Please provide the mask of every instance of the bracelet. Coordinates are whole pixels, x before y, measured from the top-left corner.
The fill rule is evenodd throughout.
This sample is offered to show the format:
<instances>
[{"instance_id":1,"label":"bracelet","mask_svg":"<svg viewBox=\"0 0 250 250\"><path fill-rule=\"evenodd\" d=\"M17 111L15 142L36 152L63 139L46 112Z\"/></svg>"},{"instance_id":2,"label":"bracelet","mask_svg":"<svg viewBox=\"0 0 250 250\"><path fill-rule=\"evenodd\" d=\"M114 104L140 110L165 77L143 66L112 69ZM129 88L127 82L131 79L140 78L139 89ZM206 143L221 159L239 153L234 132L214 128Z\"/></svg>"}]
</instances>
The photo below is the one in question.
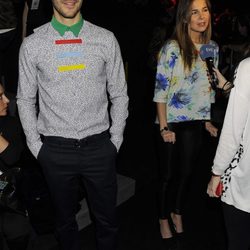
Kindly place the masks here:
<instances>
[{"instance_id":1,"label":"bracelet","mask_svg":"<svg viewBox=\"0 0 250 250\"><path fill-rule=\"evenodd\" d=\"M222 89L223 91L224 89L224 88L229 82L230 81L226 81L223 86Z\"/></svg>"},{"instance_id":2,"label":"bracelet","mask_svg":"<svg viewBox=\"0 0 250 250\"><path fill-rule=\"evenodd\" d=\"M220 177L221 175L214 174L211 170L211 175L215 177Z\"/></svg>"},{"instance_id":3,"label":"bracelet","mask_svg":"<svg viewBox=\"0 0 250 250\"><path fill-rule=\"evenodd\" d=\"M222 89L224 92L228 92L230 90L234 87L234 84L229 81L226 81L223 86ZM225 88L228 84L228 88L225 89Z\"/></svg>"},{"instance_id":4,"label":"bracelet","mask_svg":"<svg viewBox=\"0 0 250 250\"><path fill-rule=\"evenodd\" d=\"M163 131L168 131L169 130L168 127L165 126L164 128L160 129L160 133L165 132Z\"/></svg>"}]
</instances>

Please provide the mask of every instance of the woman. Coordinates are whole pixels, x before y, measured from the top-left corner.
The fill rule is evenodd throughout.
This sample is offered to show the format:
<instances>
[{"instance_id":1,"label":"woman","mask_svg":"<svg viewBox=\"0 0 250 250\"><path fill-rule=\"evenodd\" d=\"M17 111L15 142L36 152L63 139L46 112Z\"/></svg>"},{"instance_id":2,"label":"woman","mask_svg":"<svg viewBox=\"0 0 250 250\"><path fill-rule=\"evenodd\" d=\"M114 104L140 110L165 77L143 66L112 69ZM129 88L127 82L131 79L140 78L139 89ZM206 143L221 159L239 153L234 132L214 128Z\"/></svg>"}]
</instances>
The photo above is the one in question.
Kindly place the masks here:
<instances>
[{"instance_id":1,"label":"woman","mask_svg":"<svg viewBox=\"0 0 250 250\"><path fill-rule=\"evenodd\" d=\"M201 142L202 131L204 124L207 131L213 136L217 137L217 130L210 121L211 102L214 102L214 91L211 87L210 82L211 76L208 76L206 62L202 60L199 52L202 45L211 45L214 49L214 63L216 67L218 63L218 47L216 43L211 40L211 8L209 0L180 0L177 7L175 31L171 39L167 41L159 53L154 100L157 108L157 122L160 166L160 228L161 236L165 242L171 242L173 238L173 227L179 237L184 231L182 218L188 181L193 169ZM220 77L218 87L222 87L226 83L221 81L225 78ZM175 155L179 155L177 163Z\"/></svg>"},{"instance_id":2,"label":"woman","mask_svg":"<svg viewBox=\"0 0 250 250\"><path fill-rule=\"evenodd\" d=\"M241 62L237 68L234 82L236 87L231 91L222 130L212 169L212 176L207 188L207 192L210 197L220 197L216 190L221 180L223 188L221 197L225 222L228 238L228 250L234 250L239 249L244 250L248 250L250 246L249 229L250 231L250 164L250 132L250 86L249 82L250 76L250 58L248 57ZM250 52L250 46L249 44L247 50L245 50L245 54Z\"/></svg>"},{"instance_id":3,"label":"woman","mask_svg":"<svg viewBox=\"0 0 250 250\"><path fill-rule=\"evenodd\" d=\"M3 87L0 83L0 180L2 175L4 175L7 170L14 167L20 158L21 152L23 148L21 137L21 128L19 123L16 118L7 115L9 99L5 96ZM24 211L15 210L13 207L6 207L0 206L0 249L4 249L4 240L7 243L9 250L26 250L28 246L30 229L29 223Z\"/></svg>"}]
</instances>

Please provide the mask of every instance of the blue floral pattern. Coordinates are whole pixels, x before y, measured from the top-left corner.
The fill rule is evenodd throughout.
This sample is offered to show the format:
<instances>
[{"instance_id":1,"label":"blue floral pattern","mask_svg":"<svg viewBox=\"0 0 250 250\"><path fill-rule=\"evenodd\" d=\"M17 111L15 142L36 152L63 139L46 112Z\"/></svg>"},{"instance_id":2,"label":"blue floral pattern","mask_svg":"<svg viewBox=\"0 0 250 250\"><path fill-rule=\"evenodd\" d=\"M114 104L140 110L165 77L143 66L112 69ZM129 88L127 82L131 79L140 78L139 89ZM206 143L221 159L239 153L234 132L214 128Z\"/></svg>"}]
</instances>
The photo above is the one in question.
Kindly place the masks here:
<instances>
[{"instance_id":1,"label":"blue floral pattern","mask_svg":"<svg viewBox=\"0 0 250 250\"><path fill-rule=\"evenodd\" d=\"M171 99L169 103L169 106L172 106L176 108L177 109L182 109L183 107L191 102L191 98L189 94L182 91L180 91L175 93L174 93L172 98Z\"/></svg>"},{"instance_id":2,"label":"blue floral pattern","mask_svg":"<svg viewBox=\"0 0 250 250\"><path fill-rule=\"evenodd\" d=\"M157 68L154 97L153 102L166 103L167 109L167 122L178 122L194 120L209 120L210 118L211 103L214 102L214 91L212 90L208 80L206 68L206 64L199 56L189 72L185 71L178 44L173 40L169 40L164 46L160 52ZM218 67L218 46L214 41L210 41L216 48L217 53L214 62L215 66ZM201 44L196 46L198 52L202 44Z\"/></svg>"},{"instance_id":3,"label":"blue floral pattern","mask_svg":"<svg viewBox=\"0 0 250 250\"><path fill-rule=\"evenodd\" d=\"M159 89L166 90L167 86L168 88L169 82L169 81L163 74L159 73L156 75L156 88Z\"/></svg>"}]
</instances>

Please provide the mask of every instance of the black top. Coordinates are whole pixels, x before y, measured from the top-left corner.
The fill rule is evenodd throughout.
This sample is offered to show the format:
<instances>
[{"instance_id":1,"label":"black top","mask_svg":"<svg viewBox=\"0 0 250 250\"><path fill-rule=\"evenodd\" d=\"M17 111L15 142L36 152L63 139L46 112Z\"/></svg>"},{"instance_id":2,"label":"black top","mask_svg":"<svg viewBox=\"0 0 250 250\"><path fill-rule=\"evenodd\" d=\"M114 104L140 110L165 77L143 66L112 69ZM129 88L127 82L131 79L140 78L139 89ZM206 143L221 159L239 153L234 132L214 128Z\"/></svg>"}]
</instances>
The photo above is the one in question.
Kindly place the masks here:
<instances>
[{"instance_id":1,"label":"black top","mask_svg":"<svg viewBox=\"0 0 250 250\"><path fill-rule=\"evenodd\" d=\"M0 117L0 132L3 137L9 142L9 146L1 153L0 154L0 170L4 172L6 170L16 165L20 158L24 147L23 144L23 139L22 134L23 136L21 125L19 121L16 117L7 116L4 116Z\"/></svg>"}]
</instances>

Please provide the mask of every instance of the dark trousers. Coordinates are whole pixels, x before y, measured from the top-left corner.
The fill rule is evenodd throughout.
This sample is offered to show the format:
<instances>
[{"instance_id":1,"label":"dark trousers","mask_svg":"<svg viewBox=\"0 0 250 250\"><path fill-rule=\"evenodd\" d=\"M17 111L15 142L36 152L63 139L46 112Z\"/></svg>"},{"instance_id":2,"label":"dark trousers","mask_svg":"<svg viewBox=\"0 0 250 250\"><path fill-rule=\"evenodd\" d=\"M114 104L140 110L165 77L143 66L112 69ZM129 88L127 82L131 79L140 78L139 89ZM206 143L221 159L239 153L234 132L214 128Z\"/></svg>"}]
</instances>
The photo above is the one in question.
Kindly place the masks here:
<instances>
[{"instance_id":1,"label":"dark trousers","mask_svg":"<svg viewBox=\"0 0 250 250\"><path fill-rule=\"evenodd\" d=\"M117 224L116 217L116 207L117 185L115 163L117 152L116 148L110 140L108 132L103 133L91 136L81 140L69 139L58 137L45 137L43 145L38 155L38 159L43 169L46 180L50 189L56 212L56 233L62 250L81 250L77 223L75 217L78 208L80 183L84 184L86 190L89 207L92 214L96 228L97 250L112 250L116 249Z\"/></svg>"},{"instance_id":2,"label":"dark trousers","mask_svg":"<svg viewBox=\"0 0 250 250\"><path fill-rule=\"evenodd\" d=\"M250 213L240 210L231 205L229 205L223 202L223 211L228 238L228 250L248 250L250 247Z\"/></svg>"},{"instance_id":3,"label":"dark trousers","mask_svg":"<svg viewBox=\"0 0 250 250\"><path fill-rule=\"evenodd\" d=\"M169 217L170 212L173 212L177 214L182 214L184 208L190 177L194 168L201 144L202 130L203 125L201 121L189 121L191 122L174 123L168 124L170 130L176 133L176 142L175 144L164 142L160 134L158 124L156 130L157 136L159 163L159 174L160 180L159 185L159 216L161 219L165 219Z\"/></svg>"}]
</instances>

